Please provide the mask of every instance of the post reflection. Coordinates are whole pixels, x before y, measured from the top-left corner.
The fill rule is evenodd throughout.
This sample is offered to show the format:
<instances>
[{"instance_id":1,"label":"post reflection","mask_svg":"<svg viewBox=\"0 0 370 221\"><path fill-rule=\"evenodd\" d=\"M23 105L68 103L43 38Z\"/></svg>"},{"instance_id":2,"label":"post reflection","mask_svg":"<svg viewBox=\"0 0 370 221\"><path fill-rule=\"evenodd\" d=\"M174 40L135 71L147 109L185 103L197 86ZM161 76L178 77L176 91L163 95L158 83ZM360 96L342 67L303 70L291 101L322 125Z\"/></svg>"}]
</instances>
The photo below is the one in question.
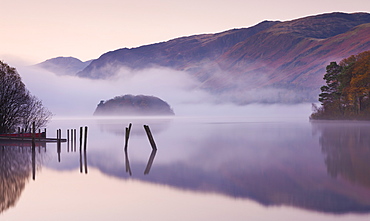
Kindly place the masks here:
<instances>
[{"instance_id":1,"label":"post reflection","mask_svg":"<svg viewBox=\"0 0 370 221\"><path fill-rule=\"evenodd\" d=\"M87 163L87 157L86 148L84 151L84 160L85 174L89 173L88 172Z\"/></svg>"},{"instance_id":2,"label":"post reflection","mask_svg":"<svg viewBox=\"0 0 370 221\"><path fill-rule=\"evenodd\" d=\"M80 173L84 172L83 171L83 164L82 160L83 162L82 157L82 152L80 147L80 153L79 151L80 157Z\"/></svg>"},{"instance_id":3,"label":"post reflection","mask_svg":"<svg viewBox=\"0 0 370 221\"><path fill-rule=\"evenodd\" d=\"M149 174L150 171L156 155L157 151L156 149L153 149L148 160L144 173L145 175ZM124 151L125 157L125 163L126 173L129 173L130 176L132 176L132 171L130 165L128 153L127 149L125 147Z\"/></svg>"},{"instance_id":4,"label":"post reflection","mask_svg":"<svg viewBox=\"0 0 370 221\"><path fill-rule=\"evenodd\" d=\"M36 172L36 159L35 161L36 157L35 144L34 139L32 142L32 179L35 180Z\"/></svg>"},{"instance_id":5,"label":"post reflection","mask_svg":"<svg viewBox=\"0 0 370 221\"><path fill-rule=\"evenodd\" d=\"M153 163L154 159L156 155L157 149L153 149L149 158L146 168L144 172L145 175L149 174L151 167Z\"/></svg>"},{"instance_id":6,"label":"post reflection","mask_svg":"<svg viewBox=\"0 0 370 221\"><path fill-rule=\"evenodd\" d=\"M132 173L129 161L128 153L127 148L124 149L125 157L125 163L126 173L129 173L130 176L132 176Z\"/></svg>"},{"instance_id":7,"label":"post reflection","mask_svg":"<svg viewBox=\"0 0 370 221\"><path fill-rule=\"evenodd\" d=\"M84 173L87 174L88 172L87 154L86 148L83 152L83 154L81 150L79 154L80 154L80 173L86 172Z\"/></svg>"}]
</instances>

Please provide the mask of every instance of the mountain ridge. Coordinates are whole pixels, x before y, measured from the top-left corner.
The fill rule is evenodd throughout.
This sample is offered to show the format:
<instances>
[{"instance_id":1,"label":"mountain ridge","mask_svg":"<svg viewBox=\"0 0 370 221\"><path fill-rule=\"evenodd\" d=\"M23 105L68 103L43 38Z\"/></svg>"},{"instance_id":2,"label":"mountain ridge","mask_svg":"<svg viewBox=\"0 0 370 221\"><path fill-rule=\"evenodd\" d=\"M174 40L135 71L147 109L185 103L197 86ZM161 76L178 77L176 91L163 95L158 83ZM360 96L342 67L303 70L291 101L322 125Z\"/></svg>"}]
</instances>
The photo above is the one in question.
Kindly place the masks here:
<instances>
[{"instance_id":1,"label":"mountain ridge","mask_svg":"<svg viewBox=\"0 0 370 221\"><path fill-rule=\"evenodd\" d=\"M284 102L292 103L301 102L313 102L317 100L319 89L324 84L323 77L326 65L331 61L338 61L350 56L370 49L370 14L362 12L350 13L335 12L309 16L288 21L264 21L248 28L233 29L213 34L202 34L176 38L171 40L133 48L122 48L102 54L99 58L94 60L87 66L76 74L77 76L95 79L105 79L116 75L122 67L135 70L156 67L163 67L185 72L199 81L200 88L218 96L220 100L225 100L240 104L255 102L269 103ZM278 96L267 95L257 97L251 91L265 90L272 89Z\"/></svg>"}]
</instances>

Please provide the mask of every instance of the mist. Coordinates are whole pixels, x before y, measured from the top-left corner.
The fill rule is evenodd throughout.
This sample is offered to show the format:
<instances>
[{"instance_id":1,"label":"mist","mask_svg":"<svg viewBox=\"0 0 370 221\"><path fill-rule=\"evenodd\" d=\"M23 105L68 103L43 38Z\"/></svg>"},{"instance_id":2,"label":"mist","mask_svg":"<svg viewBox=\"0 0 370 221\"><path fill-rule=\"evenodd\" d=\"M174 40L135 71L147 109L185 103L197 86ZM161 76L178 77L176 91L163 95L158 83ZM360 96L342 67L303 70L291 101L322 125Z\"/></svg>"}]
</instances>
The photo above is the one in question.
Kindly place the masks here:
<instances>
[{"instance_id":1,"label":"mist","mask_svg":"<svg viewBox=\"0 0 370 221\"><path fill-rule=\"evenodd\" d=\"M166 68L152 68L138 71L122 68L116 76L110 79L100 80L82 78L75 76L62 76L37 68L30 66L16 67L23 80L28 90L42 101L44 105L54 114L54 117L83 116L92 116L98 103L102 100L107 100L119 96L127 94L138 95L149 95L158 97L168 103L173 109L176 116L236 116L259 117L273 117L277 118L288 117L308 119L308 117L311 113L311 104L307 103L295 105L259 104L237 105L228 101L220 100L220 96L211 95L201 88L200 82L188 75L187 73Z\"/></svg>"}]
</instances>

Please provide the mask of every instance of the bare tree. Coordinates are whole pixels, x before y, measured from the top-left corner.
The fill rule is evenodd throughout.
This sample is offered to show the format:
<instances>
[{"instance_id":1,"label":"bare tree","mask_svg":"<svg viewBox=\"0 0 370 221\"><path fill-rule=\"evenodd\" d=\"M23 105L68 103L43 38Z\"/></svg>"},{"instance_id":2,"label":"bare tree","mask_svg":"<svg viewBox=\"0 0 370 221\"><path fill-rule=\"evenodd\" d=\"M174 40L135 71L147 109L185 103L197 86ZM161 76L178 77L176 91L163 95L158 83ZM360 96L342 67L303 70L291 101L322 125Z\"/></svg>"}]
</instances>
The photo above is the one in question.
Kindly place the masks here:
<instances>
[{"instance_id":1,"label":"bare tree","mask_svg":"<svg viewBox=\"0 0 370 221\"><path fill-rule=\"evenodd\" d=\"M36 127L39 128L46 125L51 116L51 114L47 109L43 107L41 102L36 97L32 96L26 88L15 68L11 67L7 64L1 61L0 62L0 133L13 132L20 126L26 126L28 129L33 120L36 122Z\"/></svg>"},{"instance_id":2,"label":"bare tree","mask_svg":"<svg viewBox=\"0 0 370 221\"><path fill-rule=\"evenodd\" d=\"M35 122L35 128L40 128L46 126L46 124L49 120L51 118L52 114L49 110L44 107L43 107L42 103L37 97L30 95L29 94L29 99L28 103L30 103L25 107L24 111L24 115L22 119L21 127L25 129L27 131L31 129L32 127L32 123Z\"/></svg>"}]
</instances>

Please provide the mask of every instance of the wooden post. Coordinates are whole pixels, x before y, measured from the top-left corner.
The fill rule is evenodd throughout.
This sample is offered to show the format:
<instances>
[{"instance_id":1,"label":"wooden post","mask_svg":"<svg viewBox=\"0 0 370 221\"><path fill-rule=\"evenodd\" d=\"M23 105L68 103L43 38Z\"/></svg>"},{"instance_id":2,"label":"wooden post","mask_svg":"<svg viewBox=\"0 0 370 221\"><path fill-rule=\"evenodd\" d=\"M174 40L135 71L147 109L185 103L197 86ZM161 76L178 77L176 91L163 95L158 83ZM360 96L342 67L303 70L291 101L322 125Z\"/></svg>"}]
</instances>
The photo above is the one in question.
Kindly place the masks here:
<instances>
[{"instance_id":1,"label":"wooden post","mask_svg":"<svg viewBox=\"0 0 370 221\"><path fill-rule=\"evenodd\" d=\"M76 129L74 129L74 152L76 152Z\"/></svg>"},{"instance_id":2,"label":"wooden post","mask_svg":"<svg viewBox=\"0 0 370 221\"><path fill-rule=\"evenodd\" d=\"M124 149L127 150L129 137L132 125L130 122L128 129L126 126L125 141L125 145Z\"/></svg>"},{"instance_id":3,"label":"wooden post","mask_svg":"<svg viewBox=\"0 0 370 221\"><path fill-rule=\"evenodd\" d=\"M61 152L61 129L58 129L57 132L57 148L58 158L58 162L62 161L61 160L60 156Z\"/></svg>"},{"instance_id":4,"label":"wooden post","mask_svg":"<svg viewBox=\"0 0 370 221\"><path fill-rule=\"evenodd\" d=\"M82 150L82 139L83 133L82 135L83 131L83 129L84 128L80 127L80 153Z\"/></svg>"},{"instance_id":5,"label":"wooden post","mask_svg":"<svg viewBox=\"0 0 370 221\"><path fill-rule=\"evenodd\" d=\"M85 127L84 142L84 151L86 151L87 145L87 134L88 128L86 125Z\"/></svg>"},{"instance_id":6,"label":"wooden post","mask_svg":"<svg viewBox=\"0 0 370 221\"><path fill-rule=\"evenodd\" d=\"M146 132L151 145L153 150L157 150L157 148L152 135L150 129L148 125L144 125L144 128Z\"/></svg>"},{"instance_id":7,"label":"wooden post","mask_svg":"<svg viewBox=\"0 0 370 221\"><path fill-rule=\"evenodd\" d=\"M67 130L67 152L69 152L69 148L70 140L69 135L70 133L68 132L70 132L68 128Z\"/></svg>"},{"instance_id":8,"label":"wooden post","mask_svg":"<svg viewBox=\"0 0 370 221\"><path fill-rule=\"evenodd\" d=\"M35 126L35 122L33 122L32 125L32 138L33 142L35 138L35 129L36 131Z\"/></svg>"}]
</instances>

